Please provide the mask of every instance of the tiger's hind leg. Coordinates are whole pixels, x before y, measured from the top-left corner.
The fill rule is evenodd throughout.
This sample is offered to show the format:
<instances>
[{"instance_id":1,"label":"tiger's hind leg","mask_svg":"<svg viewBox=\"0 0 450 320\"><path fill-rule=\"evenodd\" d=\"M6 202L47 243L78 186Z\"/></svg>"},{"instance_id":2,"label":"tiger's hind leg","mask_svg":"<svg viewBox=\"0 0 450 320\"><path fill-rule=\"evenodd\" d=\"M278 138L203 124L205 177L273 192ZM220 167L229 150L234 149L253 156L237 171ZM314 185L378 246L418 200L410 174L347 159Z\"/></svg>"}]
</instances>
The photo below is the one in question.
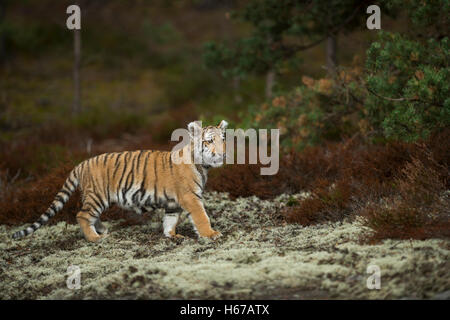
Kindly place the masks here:
<instances>
[{"instance_id":1,"label":"tiger's hind leg","mask_svg":"<svg viewBox=\"0 0 450 320\"><path fill-rule=\"evenodd\" d=\"M98 197L94 195L88 195L84 197L82 210L77 214L77 221L81 228L83 234L87 241L92 242L97 242L108 235L105 232L106 228L102 225L99 219L102 212L106 209L101 202L98 201Z\"/></svg>"},{"instance_id":2,"label":"tiger's hind leg","mask_svg":"<svg viewBox=\"0 0 450 320\"><path fill-rule=\"evenodd\" d=\"M94 216L93 216L91 212L87 210L87 211L82 210L78 213L76 217L77 221L79 224L82 232L86 240L90 242L97 242L105 236L103 236L98 234L95 228L95 223L98 219Z\"/></svg>"}]
</instances>

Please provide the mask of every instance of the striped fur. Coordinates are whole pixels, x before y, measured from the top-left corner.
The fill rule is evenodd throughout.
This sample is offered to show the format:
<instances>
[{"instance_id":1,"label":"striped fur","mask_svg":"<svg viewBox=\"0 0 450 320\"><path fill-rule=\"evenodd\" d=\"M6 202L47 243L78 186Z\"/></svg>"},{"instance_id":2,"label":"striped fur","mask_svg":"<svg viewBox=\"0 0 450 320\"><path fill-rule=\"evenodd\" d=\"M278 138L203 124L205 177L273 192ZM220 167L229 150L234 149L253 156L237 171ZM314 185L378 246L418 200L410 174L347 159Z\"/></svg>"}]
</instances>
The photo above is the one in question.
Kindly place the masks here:
<instances>
[{"instance_id":1,"label":"striped fur","mask_svg":"<svg viewBox=\"0 0 450 320\"><path fill-rule=\"evenodd\" d=\"M204 209L202 201L202 194L206 183L208 168L222 165L225 152L224 132L227 123L223 120L218 127L208 127L202 128L201 140L203 164L174 164L171 152L146 150L108 153L91 158L81 163L71 171L65 183L45 213L34 223L29 227L13 234L13 239L18 239L33 233L64 207L70 196L77 188L81 191L82 199L82 207L77 216L77 220L87 241L95 242L106 236L107 231L100 221L100 214L111 206L115 204L125 209L133 210L138 213L152 211L158 208L163 208L167 212L164 221L164 235L171 237L180 236L175 233L175 228L178 221L179 213L184 209L188 212L195 229L200 236L215 238L221 234L211 228L209 219ZM193 140L181 151L194 153ZM192 154L193 158L197 155Z\"/></svg>"}]
</instances>

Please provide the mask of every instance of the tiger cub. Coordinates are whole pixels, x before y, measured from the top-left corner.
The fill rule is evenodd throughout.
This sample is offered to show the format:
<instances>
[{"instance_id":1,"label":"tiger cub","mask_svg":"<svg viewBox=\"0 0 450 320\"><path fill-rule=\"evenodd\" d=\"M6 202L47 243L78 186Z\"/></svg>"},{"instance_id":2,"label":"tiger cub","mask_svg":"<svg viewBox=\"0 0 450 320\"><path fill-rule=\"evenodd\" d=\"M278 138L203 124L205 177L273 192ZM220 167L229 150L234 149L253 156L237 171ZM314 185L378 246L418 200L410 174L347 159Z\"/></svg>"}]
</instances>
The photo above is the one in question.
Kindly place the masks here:
<instances>
[{"instance_id":1,"label":"tiger cub","mask_svg":"<svg viewBox=\"0 0 450 320\"><path fill-rule=\"evenodd\" d=\"M207 179L207 172L210 167L219 167L224 163L225 153L225 130L228 122L222 120L218 126L201 127L195 122L191 122L188 127L190 141L181 150L180 154L188 154L192 159L202 159L201 165L193 161L189 162L173 161L172 154L177 151L170 152L145 150L108 153L91 158L81 163L71 171L65 183L46 212L34 223L29 227L13 234L13 239L19 239L34 232L60 211L71 195L78 187L81 192L82 207L76 218L87 241L96 242L103 238L107 235L107 230L100 220L101 213L114 204L126 209L131 209L138 213L150 211L160 208L166 209L163 221L164 236L169 237L180 237L175 230L182 209L186 210L197 234L202 237L215 238L221 234L212 229L209 218L205 211L202 201L202 195Z\"/></svg>"}]
</instances>

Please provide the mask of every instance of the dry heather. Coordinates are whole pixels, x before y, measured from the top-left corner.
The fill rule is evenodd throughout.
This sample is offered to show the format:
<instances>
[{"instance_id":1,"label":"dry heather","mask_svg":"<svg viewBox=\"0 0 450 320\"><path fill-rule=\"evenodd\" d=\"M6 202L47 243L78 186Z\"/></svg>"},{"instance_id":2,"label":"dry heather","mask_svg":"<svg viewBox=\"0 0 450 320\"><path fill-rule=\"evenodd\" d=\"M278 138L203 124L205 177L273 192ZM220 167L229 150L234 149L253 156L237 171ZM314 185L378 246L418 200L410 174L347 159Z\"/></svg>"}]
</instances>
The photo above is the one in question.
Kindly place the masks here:
<instances>
[{"instance_id":1,"label":"dry heather","mask_svg":"<svg viewBox=\"0 0 450 320\"><path fill-rule=\"evenodd\" d=\"M361 223L361 218L308 226L284 223L280 213L289 201L301 201L307 194L298 194L293 196L281 195L272 200L261 200L255 197L237 198L234 202L224 193L206 193L206 206L214 226L224 234L218 241L197 240L186 218L179 227L179 232L187 237L182 240L173 241L162 237L161 212L154 213L143 223L127 226L121 225L121 221L109 221L110 236L99 244L90 244L83 240L77 226L62 222L41 228L32 236L19 241L12 241L9 235L20 227L0 226L0 299L125 299L230 298L259 299L348 298L422 298L447 297L450 289L450 240L385 240L375 245L360 244L361 237L366 238L371 231ZM70 264L81 267L81 290L70 290L66 288L67 268ZM381 290L367 290L367 265L377 264L381 270Z\"/></svg>"}]
</instances>

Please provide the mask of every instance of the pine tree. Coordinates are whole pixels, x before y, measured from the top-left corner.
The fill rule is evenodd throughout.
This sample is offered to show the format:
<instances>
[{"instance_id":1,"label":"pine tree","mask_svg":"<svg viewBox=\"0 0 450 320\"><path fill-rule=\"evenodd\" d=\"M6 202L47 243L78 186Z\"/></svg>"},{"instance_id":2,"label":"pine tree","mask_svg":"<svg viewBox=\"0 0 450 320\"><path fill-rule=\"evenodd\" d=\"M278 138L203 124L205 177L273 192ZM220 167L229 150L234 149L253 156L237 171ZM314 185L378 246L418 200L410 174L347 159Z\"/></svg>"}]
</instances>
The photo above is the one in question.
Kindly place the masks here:
<instances>
[{"instance_id":1,"label":"pine tree","mask_svg":"<svg viewBox=\"0 0 450 320\"><path fill-rule=\"evenodd\" d=\"M231 45L222 43L210 42L206 44L205 57L206 64L211 67L221 69L225 76L237 76L242 77L249 73L266 74L268 79L267 84L272 86L274 82L268 80L274 78L281 64L291 59L295 59L295 55L299 52L316 46L328 39L329 45L329 67L333 68L337 65L336 52L337 48L336 41L338 33L349 31L365 23L367 1L345 0L320 1L316 0L311 1L279 0L252 0L241 10L232 14L235 19L239 19L251 24L253 28L251 35L243 38ZM270 95L270 88L266 88L266 95Z\"/></svg>"}]
</instances>

